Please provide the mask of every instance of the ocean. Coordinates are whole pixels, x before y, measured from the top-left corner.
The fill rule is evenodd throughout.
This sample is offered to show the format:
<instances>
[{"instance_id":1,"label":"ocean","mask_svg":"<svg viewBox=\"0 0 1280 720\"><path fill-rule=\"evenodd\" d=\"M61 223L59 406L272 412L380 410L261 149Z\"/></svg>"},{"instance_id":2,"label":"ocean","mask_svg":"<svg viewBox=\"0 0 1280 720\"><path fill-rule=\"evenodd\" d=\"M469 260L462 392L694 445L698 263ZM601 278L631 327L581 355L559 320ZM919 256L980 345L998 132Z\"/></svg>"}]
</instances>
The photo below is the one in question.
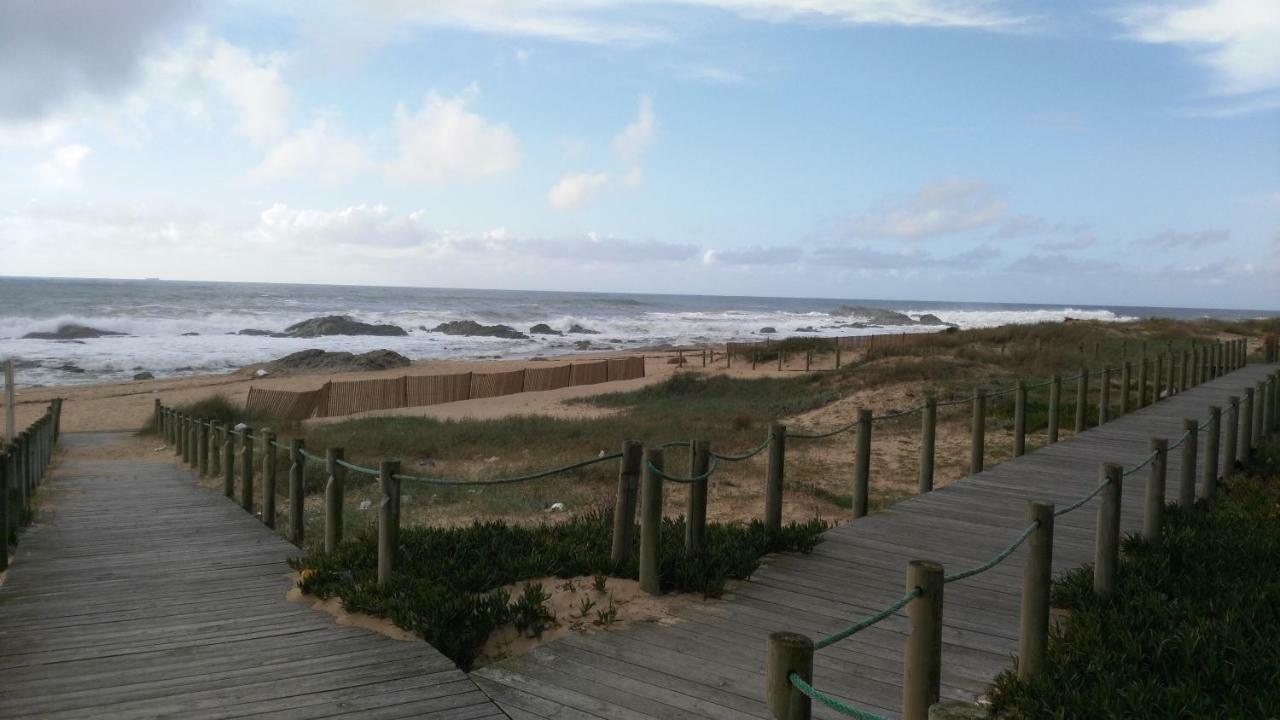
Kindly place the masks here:
<instances>
[{"instance_id":1,"label":"ocean","mask_svg":"<svg viewBox=\"0 0 1280 720\"><path fill-rule=\"evenodd\" d=\"M1148 317L1233 319L1278 316L1280 312L1217 309L882 300L630 294L126 280L0 278L0 357L20 359L19 385L67 385L126 380L143 371L162 377L225 372L307 348L359 352L386 347L414 359L516 358L577 352L576 342L587 340L593 350L625 351L648 346L760 339L760 329L773 326L781 337L811 326L817 336L938 331L938 326L839 328L830 312L841 305L876 307L915 315L930 313L962 328L1062 320L1067 317L1118 322ZM258 337L233 334L245 328L279 331L292 323L323 315L348 315L361 321L396 324L409 332L406 337L338 336L310 339ZM533 336L528 340L450 336L425 330L454 319L509 325L523 332L541 322L563 331L576 322L599 335ZM75 342L20 339L25 333L54 330L66 322L127 334Z\"/></svg>"}]
</instances>

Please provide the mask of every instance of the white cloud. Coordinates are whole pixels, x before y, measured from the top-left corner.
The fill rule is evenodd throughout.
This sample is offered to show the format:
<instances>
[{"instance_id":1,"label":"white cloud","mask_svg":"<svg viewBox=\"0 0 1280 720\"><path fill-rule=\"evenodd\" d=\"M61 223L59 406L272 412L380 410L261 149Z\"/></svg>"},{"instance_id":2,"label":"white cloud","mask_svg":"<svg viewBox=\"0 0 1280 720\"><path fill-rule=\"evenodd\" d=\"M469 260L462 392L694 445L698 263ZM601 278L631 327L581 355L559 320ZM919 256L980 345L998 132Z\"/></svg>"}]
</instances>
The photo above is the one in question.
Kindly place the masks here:
<instances>
[{"instance_id":1,"label":"white cloud","mask_svg":"<svg viewBox=\"0 0 1280 720\"><path fill-rule=\"evenodd\" d=\"M558 210L566 210L579 208L591 197L607 186L610 180L609 173L573 173L564 175L548 192L548 203L551 208Z\"/></svg>"},{"instance_id":2,"label":"white cloud","mask_svg":"<svg viewBox=\"0 0 1280 720\"><path fill-rule=\"evenodd\" d=\"M1130 37L1144 43L1176 45L1189 51L1216 76L1215 92L1226 95L1242 95L1280 90L1280 4L1273 0L1196 0L1192 2L1155 4L1145 3L1128 6L1113 14L1126 28ZM1272 102L1263 104L1263 109L1275 106Z\"/></svg>"},{"instance_id":3,"label":"white cloud","mask_svg":"<svg viewBox=\"0 0 1280 720\"><path fill-rule=\"evenodd\" d=\"M856 237L919 240L949 235L996 224L1005 217L1007 202L990 184L979 180L959 179L948 179L925 184L911 194L885 197L867 212L851 220L847 227L848 233Z\"/></svg>"},{"instance_id":4,"label":"white cloud","mask_svg":"<svg viewBox=\"0 0 1280 720\"><path fill-rule=\"evenodd\" d=\"M684 69L682 74L685 79L698 82L721 85L741 85L747 80L741 73L716 66L704 65L696 65Z\"/></svg>"},{"instance_id":5,"label":"white cloud","mask_svg":"<svg viewBox=\"0 0 1280 720\"><path fill-rule=\"evenodd\" d=\"M803 252L802 248L795 246L786 246L764 247L754 245L742 249L708 250L703 254L703 263L710 264L731 265L736 266L777 265L794 263L801 259Z\"/></svg>"},{"instance_id":6,"label":"white cloud","mask_svg":"<svg viewBox=\"0 0 1280 720\"><path fill-rule=\"evenodd\" d=\"M80 165L91 153L91 148L80 144L72 144L57 147L47 160L38 164L32 169L37 180L47 186L55 188L69 188L78 187L80 183Z\"/></svg>"},{"instance_id":7,"label":"white cloud","mask_svg":"<svg viewBox=\"0 0 1280 720\"><path fill-rule=\"evenodd\" d=\"M299 210L277 203L261 213L255 233L262 239L308 245L345 245L361 247L395 247L400 248L424 245L437 241L442 236L427 225L424 212L420 210L406 214L398 214L383 205L357 205L337 210Z\"/></svg>"},{"instance_id":8,"label":"white cloud","mask_svg":"<svg viewBox=\"0 0 1280 720\"><path fill-rule=\"evenodd\" d=\"M613 140L611 144L614 153L630 166L635 167L642 156L652 144L656 129L656 119L653 108L652 98L648 95L643 95L640 99L636 118L623 129Z\"/></svg>"},{"instance_id":9,"label":"white cloud","mask_svg":"<svg viewBox=\"0 0 1280 720\"><path fill-rule=\"evenodd\" d=\"M370 149L364 144L331 127L325 117L317 117L311 126L304 128L285 138L270 149L262 163L249 174L255 180L309 179L329 183L341 182L372 168L374 164Z\"/></svg>"},{"instance_id":10,"label":"white cloud","mask_svg":"<svg viewBox=\"0 0 1280 720\"><path fill-rule=\"evenodd\" d=\"M1183 247L1190 249L1198 249L1223 243L1229 240L1232 234L1226 229L1208 229L1197 231L1186 231L1166 230L1150 237L1137 241L1136 245L1166 249L1172 249Z\"/></svg>"},{"instance_id":11,"label":"white cloud","mask_svg":"<svg viewBox=\"0 0 1280 720\"><path fill-rule=\"evenodd\" d=\"M256 144L264 144L283 135L288 126L292 101L290 92L280 75L281 58L277 56L255 57L243 49L219 39L212 47L210 56L204 61L201 71L203 76L239 114L235 130Z\"/></svg>"},{"instance_id":12,"label":"white cloud","mask_svg":"<svg viewBox=\"0 0 1280 720\"><path fill-rule=\"evenodd\" d=\"M505 125L492 123L484 117L469 110L468 105L479 92L473 86L461 95L451 98L443 98L433 93L427 96L420 111L415 114L408 113L403 106L397 109L395 127L398 144L397 156L387 169L392 178L407 182L435 184L451 177L477 178L501 174L515 169L520 163L519 143L513 131Z\"/></svg>"}]
</instances>

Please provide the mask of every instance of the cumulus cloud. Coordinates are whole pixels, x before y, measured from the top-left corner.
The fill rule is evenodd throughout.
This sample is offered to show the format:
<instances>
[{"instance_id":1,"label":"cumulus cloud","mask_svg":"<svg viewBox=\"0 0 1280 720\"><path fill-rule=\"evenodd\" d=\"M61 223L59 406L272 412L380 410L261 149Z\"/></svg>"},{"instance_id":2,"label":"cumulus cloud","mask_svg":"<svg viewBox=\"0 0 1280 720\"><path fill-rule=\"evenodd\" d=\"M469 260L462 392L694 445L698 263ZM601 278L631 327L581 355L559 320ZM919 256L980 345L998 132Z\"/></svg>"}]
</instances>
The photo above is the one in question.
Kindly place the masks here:
<instances>
[{"instance_id":1,"label":"cumulus cloud","mask_svg":"<svg viewBox=\"0 0 1280 720\"><path fill-rule=\"evenodd\" d=\"M287 130L292 102L291 94L280 74L281 57L272 55L256 57L239 47L220 39L212 45L210 54L203 63L202 74L237 113L236 131L253 142L263 144L281 136Z\"/></svg>"},{"instance_id":2,"label":"cumulus cloud","mask_svg":"<svg viewBox=\"0 0 1280 720\"><path fill-rule=\"evenodd\" d=\"M310 126L303 128L283 139L270 149L261 164L249 174L252 179L264 181L303 178L332 183L348 180L374 166L371 150L363 143L330 126L326 118L318 116Z\"/></svg>"},{"instance_id":3,"label":"cumulus cloud","mask_svg":"<svg viewBox=\"0 0 1280 720\"><path fill-rule=\"evenodd\" d=\"M656 120L651 96L643 95L640 99L636 118L614 137L611 144L613 152L625 163L633 168L637 167L642 155L648 150L653 141L656 129Z\"/></svg>"},{"instance_id":4,"label":"cumulus cloud","mask_svg":"<svg viewBox=\"0 0 1280 720\"><path fill-rule=\"evenodd\" d=\"M847 226L847 233L855 237L870 238L888 238L912 241L952 235L966 231L995 225L1006 216L1007 202L990 184L982 181L956 178L927 183L911 194L885 197L865 213L852 219Z\"/></svg>"},{"instance_id":5,"label":"cumulus cloud","mask_svg":"<svg viewBox=\"0 0 1280 720\"><path fill-rule=\"evenodd\" d=\"M813 251L813 256L818 263L825 266L839 266L865 270L879 270L900 272L904 273L927 268L964 268L968 270L980 269L1002 254L1000 250L988 245L979 245L949 256L939 256L915 246L898 251L885 251L864 246L820 246Z\"/></svg>"},{"instance_id":6,"label":"cumulus cloud","mask_svg":"<svg viewBox=\"0 0 1280 720\"><path fill-rule=\"evenodd\" d=\"M703 254L703 261L708 264L738 266L780 265L793 263L799 261L803 255L803 249L797 246L783 246L765 247L754 245L742 249L708 250Z\"/></svg>"},{"instance_id":7,"label":"cumulus cloud","mask_svg":"<svg viewBox=\"0 0 1280 720\"><path fill-rule=\"evenodd\" d=\"M439 240L442 235L429 227L423 210L401 215L382 205L357 205L335 210L293 209L283 204L275 204L260 214L258 227L253 231L261 238L309 245L328 244L368 247L403 247L418 246Z\"/></svg>"},{"instance_id":8,"label":"cumulus cloud","mask_svg":"<svg viewBox=\"0 0 1280 720\"><path fill-rule=\"evenodd\" d=\"M1136 244L1143 246L1164 249L1174 249L1178 248L1197 249L1224 243L1230 239L1230 231L1225 229L1207 229L1198 231L1186 231L1166 230L1150 237L1139 240Z\"/></svg>"},{"instance_id":9,"label":"cumulus cloud","mask_svg":"<svg viewBox=\"0 0 1280 720\"><path fill-rule=\"evenodd\" d=\"M397 111L394 126L398 143L397 156L387 168L392 178L406 182L436 184L453 177L476 178L501 174L515 169L520 163L519 143L513 131L505 125L494 123L467 107L479 93L474 85L458 97L446 98L433 93L427 96L421 109L411 114L402 105Z\"/></svg>"},{"instance_id":10,"label":"cumulus cloud","mask_svg":"<svg viewBox=\"0 0 1280 720\"><path fill-rule=\"evenodd\" d=\"M576 209L582 206L588 199L607 186L610 180L609 173L571 173L563 176L548 192L548 202L551 208L558 210Z\"/></svg>"},{"instance_id":11,"label":"cumulus cloud","mask_svg":"<svg viewBox=\"0 0 1280 720\"><path fill-rule=\"evenodd\" d=\"M141 58L162 32L184 17L195 3L184 0L135 0L125 3L99 2L78 2L74 0L5 0L0 3L0 119L29 120L47 115L82 94L106 96L125 90L136 78Z\"/></svg>"},{"instance_id":12,"label":"cumulus cloud","mask_svg":"<svg viewBox=\"0 0 1280 720\"><path fill-rule=\"evenodd\" d=\"M85 145L77 144L60 146L53 151L48 159L38 164L32 169L37 180L44 185L55 188L68 188L80 186L80 164L91 154L91 149Z\"/></svg>"}]
</instances>

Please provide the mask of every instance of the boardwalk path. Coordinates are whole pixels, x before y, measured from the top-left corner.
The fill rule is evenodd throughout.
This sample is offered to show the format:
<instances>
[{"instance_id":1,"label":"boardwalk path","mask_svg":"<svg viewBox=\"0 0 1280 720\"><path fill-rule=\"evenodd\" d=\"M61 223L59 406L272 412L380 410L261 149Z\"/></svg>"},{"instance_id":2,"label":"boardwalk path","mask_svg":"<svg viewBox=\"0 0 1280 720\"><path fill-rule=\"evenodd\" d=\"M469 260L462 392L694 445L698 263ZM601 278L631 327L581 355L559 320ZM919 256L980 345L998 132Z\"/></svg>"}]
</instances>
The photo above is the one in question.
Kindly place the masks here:
<instances>
[{"instance_id":1,"label":"boardwalk path","mask_svg":"<svg viewBox=\"0 0 1280 720\"><path fill-rule=\"evenodd\" d=\"M336 625L331 617L287 600L286 559L298 551L222 496L194 485L190 471L172 463L76 459L94 446L114 442L119 436L65 434L60 444L66 454L41 495L47 506L39 525L28 532L18 550L18 560L0 589L0 718L284 718L505 718L465 674L425 643L397 641L364 630Z\"/></svg>"},{"instance_id":2,"label":"boardwalk path","mask_svg":"<svg viewBox=\"0 0 1280 720\"><path fill-rule=\"evenodd\" d=\"M905 566L913 558L937 560L951 573L986 561L1021 532L1026 500L1047 500L1062 507L1090 492L1098 483L1101 462L1136 464L1148 454L1148 438L1157 435L1174 440L1182 433L1182 417L1206 418L1208 405L1226 406L1228 397L1264 378L1275 367L1254 365L1067 440L829 532L812 555L777 557L720 602L690 606L675 626L642 625L606 634L566 637L472 675L513 718L607 719L769 717L762 702L765 638L771 630L792 630L820 637L896 600L904 591ZM943 697L970 700L983 692L994 675L1009 667L1016 647L1023 549L988 573L948 585L944 595ZM816 653L814 685L866 709L893 717L898 709L906 618L901 613L851 639ZM1057 519L1054 550L1055 572L1092 562L1096 502ZM1126 534L1140 529L1146 471L1125 478L1122 525ZM1177 498L1180 456L1170 453L1166 498ZM814 708L817 717L841 717L824 708Z\"/></svg>"}]
</instances>

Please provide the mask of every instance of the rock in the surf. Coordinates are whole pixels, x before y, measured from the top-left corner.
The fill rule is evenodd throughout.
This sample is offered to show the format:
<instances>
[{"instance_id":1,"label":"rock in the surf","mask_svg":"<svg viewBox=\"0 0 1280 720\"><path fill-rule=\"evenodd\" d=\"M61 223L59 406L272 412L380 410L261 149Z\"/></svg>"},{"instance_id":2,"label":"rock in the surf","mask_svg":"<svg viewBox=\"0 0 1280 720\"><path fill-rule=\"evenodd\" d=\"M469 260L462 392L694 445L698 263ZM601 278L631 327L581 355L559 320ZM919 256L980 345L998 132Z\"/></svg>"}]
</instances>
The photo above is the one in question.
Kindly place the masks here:
<instances>
[{"instance_id":1,"label":"rock in the surf","mask_svg":"<svg viewBox=\"0 0 1280 720\"><path fill-rule=\"evenodd\" d=\"M528 339L528 336L507 325L484 325L471 320L445 322L436 326L433 331L451 335L489 337L508 339Z\"/></svg>"},{"instance_id":2,"label":"rock in the surf","mask_svg":"<svg viewBox=\"0 0 1280 720\"><path fill-rule=\"evenodd\" d=\"M371 324L358 321L348 316L338 316L334 315L310 319L288 326L283 333L287 337L304 338L339 335L407 336L407 332L399 326L388 324Z\"/></svg>"},{"instance_id":3,"label":"rock in the surf","mask_svg":"<svg viewBox=\"0 0 1280 720\"><path fill-rule=\"evenodd\" d=\"M126 333L94 328L82 325L69 323L61 325L53 332L33 332L23 335L22 339L69 340L92 339L111 336L122 336Z\"/></svg>"}]
</instances>

